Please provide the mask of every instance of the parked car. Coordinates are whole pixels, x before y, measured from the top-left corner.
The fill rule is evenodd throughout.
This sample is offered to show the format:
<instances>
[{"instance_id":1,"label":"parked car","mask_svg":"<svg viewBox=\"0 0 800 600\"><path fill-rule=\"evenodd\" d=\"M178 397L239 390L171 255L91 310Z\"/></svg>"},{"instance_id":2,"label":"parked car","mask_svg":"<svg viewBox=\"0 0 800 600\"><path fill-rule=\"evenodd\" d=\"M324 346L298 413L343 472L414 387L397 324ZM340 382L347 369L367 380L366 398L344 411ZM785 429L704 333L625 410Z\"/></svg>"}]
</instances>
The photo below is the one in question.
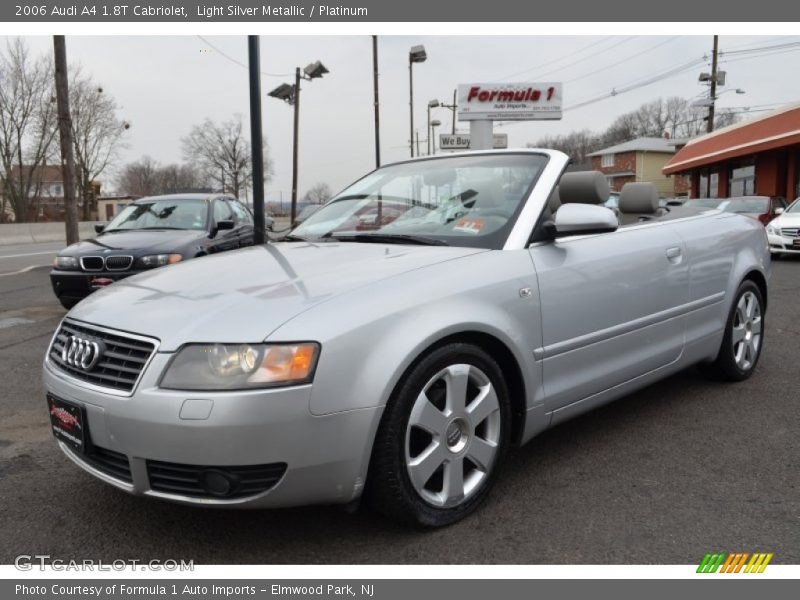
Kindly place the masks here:
<instances>
[{"instance_id":1,"label":"parked car","mask_svg":"<svg viewBox=\"0 0 800 600\"><path fill-rule=\"evenodd\" d=\"M789 207L770 222L766 228L771 252L774 258L779 258L786 254L800 254L800 198L796 198Z\"/></svg>"},{"instance_id":2,"label":"parked car","mask_svg":"<svg viewBox=\"0 0 800 600\"><path fill-rule=\"evenodd\" d=\"M741 197L733 197L722 200L718 206L721 210L745 215L755 219L765 225L784 211L786 207L786 203L785 199L781 197L755 196L745 196Z\"/></svg>"},{"instance_id":3,"label":"parked car","mask_svg":"<svg viewBox=\"0 0 800 600\"><path fill-rule=\"evenodd\" d=\"M139 199L123 209L111 222L104 226L96 226L97 237L68 246L55 256L50 277L53 290L63 306L69 309L91 293L112 283L140 272L202 256L251 245L254 240L253 218L248 209L233 197L203 194L181 194L149 197Z\"/></svg>"},{"instance_id":4,"label":"parked car","mask_svg":"<svg viewBox=\"0 0 800 600\"><path fill-rule=\"evenodd\" d=\"M365 501L386 515L428 526L446 525L471 514L490 492L508 447L525 443L548 428L697 363L731 381L745 380L754 372L762 349L770 263L764 228L750 218L677 206L661 218L653 184L629 184L621 191L619 208L626 225L602 204L609 198L608 184L600 172L563 173L569 159L562 152L530 149L427 157L381 167L336 196L283 241L186 262L131 277L98 292L76 306L60 324L47 351L43 372L53 430L65 455L90 474L129 493L205 507L272 507ZM359 213L389 196L433 217L400 219L369 232L340 227L342 215ZM553 213L548 202L558 184L561 206Z\"/></svg>"}]
</instances>

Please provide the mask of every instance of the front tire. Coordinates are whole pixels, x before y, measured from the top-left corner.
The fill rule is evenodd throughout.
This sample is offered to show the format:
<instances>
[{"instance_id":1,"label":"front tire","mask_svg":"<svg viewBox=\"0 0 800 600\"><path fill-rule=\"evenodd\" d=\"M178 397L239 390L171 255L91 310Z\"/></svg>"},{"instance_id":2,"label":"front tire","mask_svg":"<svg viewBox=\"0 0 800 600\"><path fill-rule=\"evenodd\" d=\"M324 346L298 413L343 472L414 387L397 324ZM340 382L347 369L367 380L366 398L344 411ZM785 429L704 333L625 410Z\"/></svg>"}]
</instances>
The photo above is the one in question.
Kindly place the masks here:
<instances>
[{"instance_id":1,"label":"front tire","mask_svg":"<svg viewBox=\"0 0 800 600\"><path fill-rule=\"evenodd\" d=\"M758 362L763 345L764 333L764 303L762 294L758 286L753 281L747 280L742 283L737 291L726 325L725 333L717 359L709 366L712 374L727 381L743 381L751 376Z\"/></svg>"},{"instance_id":2,"label":"front tire","mask_svg":"<svg viewBox=\"0 0 800 600\"><path fill-rule=\"evenodd\" d=\"M479 347L464 343L452 343L437 349L422 358L401 381L387 406L377 435L368 478L367 501L378 511L390 517L430 527L444 526L462 519L474 511L487 496L496 478L499 465L509 445L511 411L507 388L499 365Z\"/></svg>"}]
</instances>

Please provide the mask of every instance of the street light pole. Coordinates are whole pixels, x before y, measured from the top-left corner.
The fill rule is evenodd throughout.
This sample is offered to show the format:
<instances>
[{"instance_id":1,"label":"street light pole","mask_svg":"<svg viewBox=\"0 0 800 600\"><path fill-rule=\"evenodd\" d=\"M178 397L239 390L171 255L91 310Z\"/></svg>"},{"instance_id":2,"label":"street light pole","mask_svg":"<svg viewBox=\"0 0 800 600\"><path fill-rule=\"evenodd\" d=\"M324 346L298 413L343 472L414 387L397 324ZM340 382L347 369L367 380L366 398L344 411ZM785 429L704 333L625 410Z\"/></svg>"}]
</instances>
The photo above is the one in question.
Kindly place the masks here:
<instances>
[{"instance_id":1,"label":"street light pole","mask_svg":"<svg viewBox=\"0 0 800 600\"><path fill-rule=\"evenodd\" d=\"M377 35L372 35L373 59L373 77L374 99L375 140L375 146L376 168L380 166L380 135L379 112L379 100L378 45L378 40Z\"/></svg>"},{"instance_id":2,"label":"street light pole","mask_svg":"<svg viewBox=\"0 0 800 600\"><path fill-rule=\"evenodd\" d=\"M300 86L301 72L299 67L297 67L295 77L294 108L294 129L293 152L293 168L292 191L290 215L290 227L294 224L296 217L298 179L298 156L299 134Z\"/></svg>"},{"instance_id":3,"label":"street light pole","mask_svg":"<svg viewBox=\"0 0 800 600\"><path fill-rule=\"evenodd\" d=\"M257 245L265 243L265 209L264 205L263 148L260 72L260 59L259 36L251 34L248 38L248 58L249 80L252 169L253 191L254 237L254 243Z\"/></svg>"},{"instance_id":4,"label":"street light pole","mask_svg":"<svg viewBox=\"0 0 800 600\"><path fill-rule=\"evenodd\" d=\"M410 154L413 159L414 156L414 133L415 135L414 122L413 95L413 64L424 62L427 58L427 54L423 45L412 46L409 52L409 96L410 118L410 136L409 140L410 146ZM417 155L419 155L419 146L417 149Z\"/></svg>"}]
</instances>

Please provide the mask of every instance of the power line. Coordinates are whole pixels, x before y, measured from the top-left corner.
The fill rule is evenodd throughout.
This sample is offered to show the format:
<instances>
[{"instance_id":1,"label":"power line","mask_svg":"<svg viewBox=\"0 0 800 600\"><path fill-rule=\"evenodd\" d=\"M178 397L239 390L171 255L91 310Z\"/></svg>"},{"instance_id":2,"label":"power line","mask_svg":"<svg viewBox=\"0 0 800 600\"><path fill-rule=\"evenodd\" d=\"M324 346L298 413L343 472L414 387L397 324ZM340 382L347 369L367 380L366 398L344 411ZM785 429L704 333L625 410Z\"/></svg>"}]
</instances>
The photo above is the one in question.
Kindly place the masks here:
<instances>
[{"instance_id":1,"label":"power line","mask_svg":"<svg viewBox=\"0 0 800 600\"><path fill-rule=\"evenodd\" d=\"M635 54L633 54L616 62L599 69L595 69L577 77L565 81L564 83L571 83L610 69L629 61L638 58L642 55L658 48L679 38L679 36L673 36L673 37L658 43Z\"/></svg>"},{"instance_id":2,"label":"power line","mask_svg":"<svg viewBox=\"0 0 800 600\"><path fill-rule=\"evenodd\" d=\"M546 67L581 53L582 52L598 45L605 43L612 38L605 37L580 48L568 54L547 62L531 67L525 69L499 78L500 82L541 68Z\"/></svg>"},{"instance_id":3,"label":"power line","mask_svg":"<svg viewBox=\"0 0 800 600\"><path fill-rule=\"evenodd\" d=\"M248 69L248 65L232 57L210 42L205 37L198 35L195 35L207 45L212 48L216 52L231 62L243 68ZM272 77L285 77L294 75L294 73L269 73L261 71L261 75Z\"/></svg>"}]
</instances>

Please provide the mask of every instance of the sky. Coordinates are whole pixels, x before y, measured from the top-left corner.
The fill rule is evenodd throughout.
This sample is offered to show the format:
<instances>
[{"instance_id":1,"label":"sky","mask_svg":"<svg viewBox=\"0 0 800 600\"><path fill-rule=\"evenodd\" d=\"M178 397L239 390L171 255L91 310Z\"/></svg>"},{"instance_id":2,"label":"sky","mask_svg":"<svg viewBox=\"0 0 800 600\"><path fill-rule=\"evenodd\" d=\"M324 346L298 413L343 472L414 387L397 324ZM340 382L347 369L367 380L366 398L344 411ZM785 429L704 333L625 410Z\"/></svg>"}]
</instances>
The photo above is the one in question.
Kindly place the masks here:
<instances>
[{"instance_id":1,"label":"sky","mask_svg":"<svg viewBox=\"0 0 800 600\"><path fill-rule=\"evenodd\" d=\"M712 36L379 36L381 155L383 164L409 157L408 50L413 45L424 44L429 59L414 67L415 120L425 152L426 106L431 98L450 103L457 84L515 81L562 81L565 107L605 94L711 54ZM249 131L249 102L246 37L184 36L67 36L67 52L70 63L78 63L120 104L119 117L131 123L121 161L130 162L146 154L165 164L182 161L180 139L207 117L221 122L240 112ZM263 129L275 169L265 194L268 201L290 198L292 170L292 107L265 94L283 82L293 83L294 69L320 59L331 73L302 85L300 123L299 195L320 181L337 191L375 167L372 65L372 44L370 36L261 36L261 49ZM717 107L749 107L754 110L800 101L796 77L800 46L748 56L725 56L724 52L800 41L800 37L721 36L721 69L728 73ZM562 120L495 125L495 131L509 134L509 147L523 147L542 137L586 128L600 132L618 116L660 96L699 97L709 92L696 78L710 66L701 64L662 80L564 113ZM53 41L48 37L27 37L33 52L51 55ZM442 121L442 131L450 131L451 111L435 108L431 117ZM101 176L104 194L115 190L113 173ZM744 96L732 92L737 87L746 90ZM468 132L468 123L461 123L458 130Z\"/></svg>"}]
</instances>

